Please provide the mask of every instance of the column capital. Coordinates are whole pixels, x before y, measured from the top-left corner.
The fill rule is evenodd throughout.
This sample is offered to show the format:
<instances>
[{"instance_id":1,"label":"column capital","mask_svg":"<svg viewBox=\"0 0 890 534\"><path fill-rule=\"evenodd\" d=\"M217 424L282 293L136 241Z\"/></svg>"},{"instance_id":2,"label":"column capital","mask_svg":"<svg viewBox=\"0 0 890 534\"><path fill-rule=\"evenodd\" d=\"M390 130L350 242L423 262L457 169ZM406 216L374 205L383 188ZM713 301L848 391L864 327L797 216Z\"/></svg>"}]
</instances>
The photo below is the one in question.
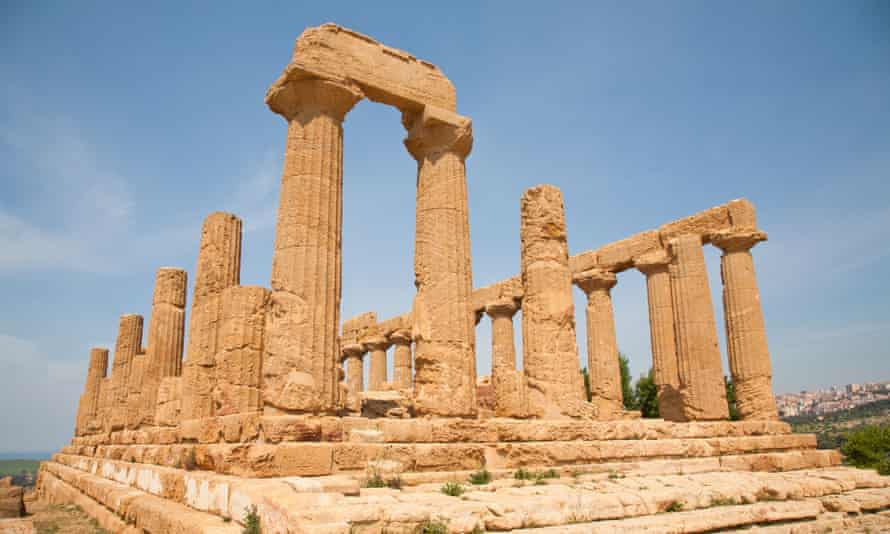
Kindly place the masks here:
<instances>
[{"instance_id":1,"label":"column capital","mask_svg":"<svg viewBox=\"0 0 890 534\"><path fill-rule=\"evenodd\" d=\"M422 112L415 112L405 111L402 115L402 122L408 133L404 143L410 154L417 160L449 152L456 153L462 161L468 156L472 148L473 137L471 120L453 112L427 105Z\"/></svg>"},{"instance_id":2,"label":"column capital","mask_svg":"<svg viewBox=\"0 0 890 534\"><path fill-rule=\"evenodd\" d=\"M392 332L388 336L391 343L398 345L407 345L413 341L411 329L400 329Z\"/></svg>"},{"instance_id":3,"label":"column capital","mask_svg":"<svg viewBox=\"0 0 890 534\"><path fill-rule=\"evenodd\" d=\"M364 346L358 343L348 343L341 348L341 351L343 358L356 357L360 357L366 352Z\"/></svg>"},{"instance_id":4,"label":"column capital","mask_svg":"<svg viewBox=\"0 0 890 534\"><path fill-rule=\"evenodd\" d=\"M282 84L277 84L270 88L266 94L265 101L272 111L281 115L290 122L303 112L327 114L340 122L357 102L363 98L361 91L357 88L347 85L317 78L308 78L299 80L292 80Z\"/></svg>"},{"instance_id":5,"label":"column capital","mask_svg":"<svg viewBox=\"0 0 890 534\"><path fill-rule=\"evenodd\" d=\"M611 288L615 286L617 282L617 277L614 273L600 269L591 269L574 275L573 282L589 296L592 292L599 291L604 291L608 292Z\"/></svg>"},{"instance_id":6,"label":"column capital","mask_svg":"<svg viewBox=\"0 0 890 534\"><path fill-rule=\"evenodd\" d=\"M369 351L381 350L385 351L392 343L386 338L382 336L374 336L362 341L362 345Z\"/></svg>"},{"instance_id":7,"label":"column capital","mask_svg":"<svg viewBox=\"0 0 890 534\"><path fill-rule=\"evenodd\" d=\"M504 297L486 305L485 308L485 312L491 317L512 317L520 307L516 299Z\"/></svg>"},{"instance_id":8,"label":"column capital","mask_svg":"<svg viewBox=\"0 0 890 534\"><path fill-rule=\"evenodd\" d=\"M725 253L732 252L745 251L749 250L758 243L767 240L767 233L757 230L728 230L726 231L714 232L709 235L711 243L715 246L719 248Z\"/></svg>"},{"instance_id":9,"label":"column capital","mask_svg":"<svg viewBox=\"0 0 890 534\"><path fill-rule=\"evenodd\" d=\"M641 272L646 275L661 271L666 270L670 263L671 257L665 249L659 249L642 255L634 259L634 267Z\"/></svg>"}]
</instances>

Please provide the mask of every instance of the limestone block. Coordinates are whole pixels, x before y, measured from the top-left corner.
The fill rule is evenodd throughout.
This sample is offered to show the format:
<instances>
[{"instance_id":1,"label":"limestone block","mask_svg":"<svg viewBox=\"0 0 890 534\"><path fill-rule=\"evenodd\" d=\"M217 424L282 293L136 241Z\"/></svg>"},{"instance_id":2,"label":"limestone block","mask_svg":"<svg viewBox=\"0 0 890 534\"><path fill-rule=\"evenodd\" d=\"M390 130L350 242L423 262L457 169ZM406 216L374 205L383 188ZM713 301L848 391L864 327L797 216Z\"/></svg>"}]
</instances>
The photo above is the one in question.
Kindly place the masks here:
<instances>
[{"instance_id":1,"label":"limestone block","mask_svg":"<svg viewBox=\"0 0 890 534\"><path fill-rule=\"evenodd\" d=\"M411 346L412 342L411 331L408 329L400 329L393 332L389 335L389 340L394 344L393 357L393 384L396 389L410 389L413 387L412 366L412 355Z\"/></svg>"},{"instance_id":2,"label":"limestone block","mask_svg":"<svg viewBox=\"0 0 890 534\"><path fill-rule=\"evenodd\" d=\"M387 350L390 344L388 340L380 335L367 339L361 341L368 351L370 360L368 390L371 391L379 391L383 390L383 386L387 379Z\"/></svg>"},{"instance_id":3,"label":"limestone block","mask_svg":"<svg viewBox=\"0 0 890 534\"><path fill-rule=\"evenodd\" d=\"M471 307L472 277L465 160L472 147L472 127L469 119L426 106L422 113L403 113L403 123L408 131L405 146L418 163L415 252L414 260L416 293L412 310L415 366L414 385L415 404L419 415L472 416L476 411L475 334L475 315Z\"/></svg>"},{"instance_id":4,"label":"limestone block","mask_svg":"<svg viewBox=\"0 0 890 534\"><path fill-rule=\"evenodd\" d=\"M361 412L363 417L381 417L404 418L413 416L415 408L413 400L409 392L396 390L392 391L366 391L361 394Z\"/></svg>"},{"instance_id":5,"label":"limestone block","mask_svg":"<svg viewBox=\"0 0 890 534\"><path fill-rule=\"evenodd\" d=\"M321 424L319 420L302 416L275 415L261 417L260 422L264 439L269 442L276 443L283 441L322 441L322 431Z\"/></svg>"},{"instance_id":6,"label":"limestone block","mask_svg":"<svg viewBox=\"0 0 890 534\"><path fill-rule=\"evenodd\" d=\"M24 493L21 487L12 485L11 481L11 477L5 477L0 480L0 518L11 518L20 517L25 515L25 509L23 497Z\"/></svg>"},{"instance_id":7,"label":"limestone block","mask_svg":"<svg viewBox=\"0 0 890 534\"><path fill-rule=\"evenodd\" d=\"M754 205L745 198L730 201L727 205L731 224L734 230L747 230L752 231L757 229L756 211Z\"/></svg>"},{"instance_id":8,"label":"limestone block","mask_svg":"<svg viewBox=\"0 0 890 534\"><path fill-rule=\"evenodd\" d=\"M207 417L213 414L213 401L212 396L215 377L214 367L221 310L221 294L224 289L238 284L240 279L241 243L242 224L240 219L230 213L216 212L209 215L203 223L195 279L194 294L189 322L188 345L182 371L182 418L189 419Z\"/></svg>"},{"instance_id":9,"label":"limestone block","mask_svg":"<svg viewBox=\"0 0 890 534\"><path fill-rule=\"evenodd\" d=\"M673 239L668 243L672 260L669 268L678 361L678 371L684 418L688 420L703 420L726 419L728 415L722 366L717 337L713 308L700 236L686 234Z\"/></svg>"},{"instance_id":10,"label":"limestone block","mask_svg":"<svg viewBox=\"0 0 890 534\"><path fill-rule=\"evenodd\" d=\"M223 291L221 297L221 314L217 351L214 364L216 378L213 391L214 413L220 416L258 411L262 409L260 384L261 385L263 338L270 291L264 288L255 286L232 286Z\"/></svg>"},{"instance_id":11,"label":"limestone block","mask_svg":"<svg viewBox=\"0 0 890 534\"><path fill-rule=\"evenodd\" d=\"M654 230L648 230L634 235L619 241L604 246L596 250L597 263L601 268L616 272L630 268L633 264L634 258L660 248L661 244L658 231Z\"/></svg>"},{"instance_id":12,"label":"limestone block","mask_svg":"<svg viewBox=\"0 0 890 534\"><path fill-rule=\"evenodd\" d=\"M666 244L670 239L684 235L697 235L702 236L707 240L707 235L713 232L728 229L731 225L729 214L729 210L726 205L721 205L695 214L691 216L668 223L659 227L659 234L662 243Z\"/></svg>"},{"instance_id":13,"label":"limestone block","mask_svg":"<svg viewBox=\"0 0 890 534\"><path fill-rule=\"evenodd\" d=\"M163 377L158 387L157 408L155 414L155 423L158 425L171 427L179 424L182 398L182 377Z\"/></svg>"},{"instance_id":14,"label":"limestone block","mask_svg":"<svg viewBox=\"0 0 890 534\"><path fill-rule=\"evenodd\" d=\"M472 296L472 307L474 311L484 311L487 305L502 299L507 299L517 301L521 300L523 293L521 276L516 276L494 284L474 289Z\"/></svg>"},{"instance_id":15,"label":"limestone block","mask_svg":"<svg viewBox=\"0 0 890 534\"><path fill-rule=\"evenodd\" d=\"M331 24L325 24L318 27L306 29L297 40L291 62L280 77L267 92L266 102L273 111L284 114L290 103L286 89L289 83L306 78L319 78L357 84L369 99L391 105L401 109L417 109L429 104L452 111L456 110L456 93L452 84L437 67L406 52L386 46L365 35Z\"/></svg>"},{"instance_id":16,"label":"limestone block","mask_svg":"<svg viewBox=\"0 0 890 534\"><path fill-rule=\"evenodd\" d=\"M341 344L356 343L361 339L368 337L367 332L372 327L377 324L377 320L375 312L366 312L343 322L341 329Z\"/></svg>"},{"instance_id":17,"label":"limestone block","mask_svg":"<svg viewBox=\"0 0 890 534\"><path fill-rule=\"evenodd\" d=\"M107 373L108 355L108 348L92 348L90 352L89 365L83 393L78 406L76 425L76 435L83 435L91 432L98 426L96 420L99 415L100 393L101 384Z\"/></svg>"},{"instance_id":18,"label":"limestone block","mask_svg":"<svg viewBox=\"0 0 890 534\"><path fill-rule=\"evenodd\" d=\"M331 474L333 466L332 447L327 444L282 443L275 448L274 461L278 476L315 476Z\"/></svg>"},{"instance_id":19,"label":"limestone block","mask_svg":"<svg viewBox=\"0 0 890 534\"><path fill-rule=\"evenodd\" d=\"M127 388L128 392L126 406L126 428L137 429L141 421L142 397L144 378L147 360L147 355L143 352L139 352L133 359Z\"/></svg>"},{"instance_id":20,"label":"limestone block","mask_svg":"<svg viewBox=\"0 0 890 534\"><path fill-rule=\"evenodd\" d=\"M554 186L542 185L528 189L523 195L521 203L521 261L524 295L522 303L523 313L523 365L527 379L529 412L541 417L554 418L582 415L586 406L578 361L575 331L571 272L569 271L566 232L561 191Z\"/></svg>"}]
</instances>

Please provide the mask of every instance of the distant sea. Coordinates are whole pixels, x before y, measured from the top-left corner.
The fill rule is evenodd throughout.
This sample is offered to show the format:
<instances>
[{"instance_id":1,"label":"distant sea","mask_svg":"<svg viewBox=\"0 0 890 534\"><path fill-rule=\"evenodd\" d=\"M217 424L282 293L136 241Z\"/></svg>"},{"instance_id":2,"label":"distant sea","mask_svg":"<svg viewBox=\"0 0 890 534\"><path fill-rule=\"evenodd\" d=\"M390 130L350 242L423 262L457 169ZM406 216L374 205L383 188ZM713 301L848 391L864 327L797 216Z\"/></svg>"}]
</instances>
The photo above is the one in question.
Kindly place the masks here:
<instances>
[{"instance_id":1,"label":"distant sea","mask_svg":"<svg viewBox=\"0 0 890 534\"><path fill-rule=\"evenodd\" d=\"M10 452L0 452L0 460L46 460L50 458L54 452L40 451L12 451Z\"/></svg>"}]
</instances>

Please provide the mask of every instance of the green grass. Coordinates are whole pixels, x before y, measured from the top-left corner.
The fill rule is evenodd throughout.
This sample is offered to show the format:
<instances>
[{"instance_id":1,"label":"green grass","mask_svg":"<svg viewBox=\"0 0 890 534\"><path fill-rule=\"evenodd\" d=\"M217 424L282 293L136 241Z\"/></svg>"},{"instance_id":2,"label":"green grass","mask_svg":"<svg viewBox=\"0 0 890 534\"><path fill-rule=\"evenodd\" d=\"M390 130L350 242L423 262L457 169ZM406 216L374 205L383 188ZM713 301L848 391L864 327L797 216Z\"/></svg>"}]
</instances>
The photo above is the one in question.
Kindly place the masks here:
<instances>
[{"instance_id":1,"label":"green grass","mask_svg":"<svg viewBox=\"0 0 890 534\"><path fill-rule=\"evenodd\" d=\"M444 522L438 521L427 521L420 525L418 530L420 534L447 534L448 530L447 526Z\"/></svg>"},{"instance_id":2,"label":"green grass","mask_svg":"<svg viewBox=\"0 0 890 534\"><path fill-rule=\"evenodd\" d=\"M457 497L464 493L464 489L459 483L455 482L448 482L441 487L441 492L446 495Z\"/></svg>"},{"instance_id":3,"label":"green grass","mask_svg":"<svg viewBox=\"0 0 890 534\"><path fill-rule=\"evenodd\" d=\"M514 472L514 478L517 480L531 480L535 478L533 473L529 471L524 468L520 468Z\"/></svg>"},{"instance_id":4,"label":"green grass","mask_svg":"<svg viewBox=\"0 0 890 534\"><path fill-rule=\"evenodd\" d=\"M470 474L469 479L470 483L476 485L482 485L487 484L492 481L491 473L486 470L487 469L483 469Z\"/></svg>"}]
</instances>

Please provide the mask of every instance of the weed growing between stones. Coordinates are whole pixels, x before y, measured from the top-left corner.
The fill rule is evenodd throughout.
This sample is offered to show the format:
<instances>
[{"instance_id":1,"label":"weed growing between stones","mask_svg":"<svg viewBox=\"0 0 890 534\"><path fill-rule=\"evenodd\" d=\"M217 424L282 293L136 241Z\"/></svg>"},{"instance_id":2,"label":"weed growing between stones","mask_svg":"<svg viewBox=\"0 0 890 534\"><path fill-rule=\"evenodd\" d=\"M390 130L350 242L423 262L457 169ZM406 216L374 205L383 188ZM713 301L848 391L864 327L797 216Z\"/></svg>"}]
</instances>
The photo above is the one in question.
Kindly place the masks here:
<instances>
[{"instance_id":1,"label":"weed growing between stones","mask_svg":"<svg viewBox=\"0 0 890 534\"><path fill-rule=\"evenodd\" d=\"M683 502L679 501L672 501L665 510L665 511L670 513L673 512L677 512L682 511L683 507Z\"/></svg>"},{"instance_id":2,"label":"weed growing between stones","mask_svg":"<svg viewBox=\"0 0 890 534\"><path fill-rule=\"evenodd\" d=\"M455 482L447 482L442 486L441 491L443 494L455 497L458 497L464 493L464 489L459 483Z\"/></svg>"},{"instance_id":3,"label":"weed growing between stones","mask_svg":"<svg viewBox=\"0 0 890 534\"><path fill-rule=\"evenodd\" d=\"M532 473L524 468L520 467L517 471L514 472L514 478L517 480L531 480L535 477Z\"/></svg>"},{"instance_id":4,"label":"weed growing between stones","mask_svg":"<svg viewBox=\"0 0 890 534\"><path fill-rule=\"evenodd\" d=\"M483 469L472 473L469 477L469 483L476 485L482 485L487 484L492 481L491 473L486 470L487 469Z\"/></svg>"},{"instance_id":5,"label":"weed growing between stones","mask_svg":"<svg viewBox=\"0 0 890 534\"><path fill-rule=\"evenodd\" d=\"M244 527L241 534L261 534L260 523L260 519L258 515L256 506L245 508L245 515L243 519Z\"/></svg>"},{"instance_id":6,"label":"weed growing between stones","mask_svg":"<svg viewBox=\"0 0 890 534\"><path fill-rule=\"evenodd\" d=\"M447 528L447 524L441 521L433 521L427 520L418 527L417 534L447 534L448 530Z\"/></svg>"}]
</instances>

